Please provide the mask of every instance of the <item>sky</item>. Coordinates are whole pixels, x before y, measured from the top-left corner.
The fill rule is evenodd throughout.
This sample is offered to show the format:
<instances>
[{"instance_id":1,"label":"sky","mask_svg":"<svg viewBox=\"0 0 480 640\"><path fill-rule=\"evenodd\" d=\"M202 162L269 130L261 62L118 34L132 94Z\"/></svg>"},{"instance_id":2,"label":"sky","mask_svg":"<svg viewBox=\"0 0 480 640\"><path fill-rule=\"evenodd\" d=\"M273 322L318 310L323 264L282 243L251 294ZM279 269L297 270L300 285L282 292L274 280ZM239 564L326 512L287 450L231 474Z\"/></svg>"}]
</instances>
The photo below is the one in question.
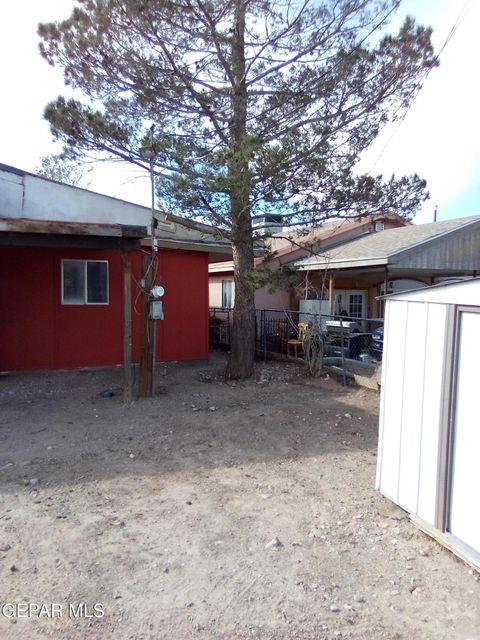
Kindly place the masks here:
<instances>
[{"instance_id":1,"label":"sky","mask_svg":"<svg viewBox=\"0 0 480 640\"><path fill-rule=\"evenodd\" d=\"M414 220L419 223L432 221L434 209L438 206L438 219L442 220L480 214L480 88L478 62L480 58L480 39L477 31L480 20L480 0L404 0L396 19L397 23L406 15L413 15L420 24L432 26L434 30L433 40L437 52L441 49L459 16L463 17L441 55L439 67L430 73L422 89L403 121L386 129L361 162L361 170L387 176L417 173L426 180L431 197ZM65 91L61 71L50 67L38 54L37 23L63 19L71 13L72 0L24 0L20 2L1 2L0 14L0 85L3 89L0 101L0 162L34 173L43 155L60 152L60 146L54 143L47 123L42 116L45 105ZM150 202L150 186L148 174L139 169L117 164L96 164L94 170L89 173L90 189L148 206Z\"/></svg>"}]
</instances>

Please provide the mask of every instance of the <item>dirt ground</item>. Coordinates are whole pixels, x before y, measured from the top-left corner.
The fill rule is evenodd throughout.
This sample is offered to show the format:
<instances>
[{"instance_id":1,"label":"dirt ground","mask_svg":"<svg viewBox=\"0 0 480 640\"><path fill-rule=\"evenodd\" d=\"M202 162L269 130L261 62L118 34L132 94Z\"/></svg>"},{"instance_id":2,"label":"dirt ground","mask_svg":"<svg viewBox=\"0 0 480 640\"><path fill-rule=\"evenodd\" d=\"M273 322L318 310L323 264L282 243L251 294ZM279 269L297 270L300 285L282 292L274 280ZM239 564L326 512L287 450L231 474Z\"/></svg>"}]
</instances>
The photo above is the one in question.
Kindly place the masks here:
<instances>
[{"instance_id":1,"label":"dirt ground","mask_svg":"<svg viewBox=\"0 0 480 640\"><path fill-rule=\"evenodd\" d=\"M374 491L379 394L367 390L344 388L331 379L307 380L296 365L259 364L255 381L225 385L220 376L224 358L216 353L210 363L160 365L156 398L124 406L121 396L122 370L11 374L0 380L0 640L54 638L60 640L99 639L132 640L247 639L351 639L480 640L480 582L477 573L414 527L404 513ZM18 603L45 605L38 615L28 616ZM100 397L105 389L114 389L113 397Z\"/></svg>"}]
</instances>

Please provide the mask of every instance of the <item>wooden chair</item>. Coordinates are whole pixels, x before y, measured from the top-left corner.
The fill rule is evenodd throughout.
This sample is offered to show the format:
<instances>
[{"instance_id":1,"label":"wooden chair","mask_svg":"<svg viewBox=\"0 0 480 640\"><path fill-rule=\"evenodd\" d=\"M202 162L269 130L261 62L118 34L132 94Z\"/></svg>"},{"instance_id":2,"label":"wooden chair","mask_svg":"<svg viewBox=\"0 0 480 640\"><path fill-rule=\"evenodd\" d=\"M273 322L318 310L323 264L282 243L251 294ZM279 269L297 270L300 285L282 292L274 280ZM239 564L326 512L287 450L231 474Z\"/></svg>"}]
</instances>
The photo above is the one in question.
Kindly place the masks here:
<instances>
[{"instance_id":1,"label":"wooden chair","mask_svg":"<svg viewBox=\"0 0 480 640\"><path fill-rule=\"evenodd\" d=\"M304 349L304 344L308 329L308 323L298 323L298 338L294 339L289 339L287 342L287 355L290 355L290 348L293 347L295 357L298 357L298 353L299 347L303 353Z\"/></svg>"}]
</instances>

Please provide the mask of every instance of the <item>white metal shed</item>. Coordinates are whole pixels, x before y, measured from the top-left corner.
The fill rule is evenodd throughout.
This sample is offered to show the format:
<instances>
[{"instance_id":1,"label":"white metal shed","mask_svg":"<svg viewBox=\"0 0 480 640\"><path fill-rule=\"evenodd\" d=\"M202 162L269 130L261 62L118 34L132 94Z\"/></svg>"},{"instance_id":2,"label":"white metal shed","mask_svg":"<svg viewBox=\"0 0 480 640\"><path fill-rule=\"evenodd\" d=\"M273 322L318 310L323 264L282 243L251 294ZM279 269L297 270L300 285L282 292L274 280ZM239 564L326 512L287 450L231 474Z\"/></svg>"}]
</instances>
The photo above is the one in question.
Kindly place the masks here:
<instances>
[{"instance_id":1,"label":"white metal shed","mask_svg":"<svg viewBox=\"0 0 480 640\"><path fill-rule=\"evenodd\" d=\"M480 569L480 278L401 293L386 298L380 417L379 448L376 486L381 493L407 511L418 525L470 563Z\"/></svg>"}]
</instances>

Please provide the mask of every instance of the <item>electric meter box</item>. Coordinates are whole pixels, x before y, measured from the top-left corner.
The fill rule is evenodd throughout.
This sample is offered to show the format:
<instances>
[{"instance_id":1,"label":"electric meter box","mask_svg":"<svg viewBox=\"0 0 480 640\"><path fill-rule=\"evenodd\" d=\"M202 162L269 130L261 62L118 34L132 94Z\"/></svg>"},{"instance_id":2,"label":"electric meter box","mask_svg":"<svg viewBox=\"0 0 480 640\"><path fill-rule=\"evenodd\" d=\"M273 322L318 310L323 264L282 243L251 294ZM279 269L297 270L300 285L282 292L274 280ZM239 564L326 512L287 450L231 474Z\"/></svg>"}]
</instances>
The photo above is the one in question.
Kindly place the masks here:
<instances>
[{"instance_id":1,"label":"electric meter box","mask_svg":"<svg viewBox=\"0 0 480 640\"><path fill-rule=\"evenodd\" d=\"M163 303L164 302L155 300L156 301L151 301L150 306L150 315L151 319L156 320L163 320L164 318L163 307Z\"/></svg>"}]
</instances>

